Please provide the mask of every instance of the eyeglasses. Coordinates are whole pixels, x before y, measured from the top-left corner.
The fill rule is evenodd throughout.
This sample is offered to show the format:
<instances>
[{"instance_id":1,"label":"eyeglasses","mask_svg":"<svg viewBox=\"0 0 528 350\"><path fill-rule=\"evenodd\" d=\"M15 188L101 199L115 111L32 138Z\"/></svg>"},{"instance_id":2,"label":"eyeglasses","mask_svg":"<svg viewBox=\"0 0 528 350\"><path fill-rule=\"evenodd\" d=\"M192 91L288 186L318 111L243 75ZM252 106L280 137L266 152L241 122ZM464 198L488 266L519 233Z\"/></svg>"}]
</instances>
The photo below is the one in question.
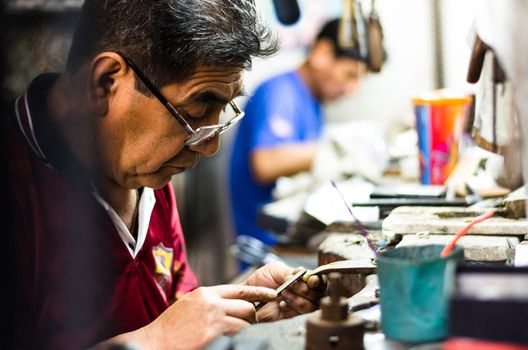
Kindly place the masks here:
<instances>
[{"instance_id":1,"label":"eyeglasses","mask_svg":"<svg viewBox=\"0 0 528 350\"><path fill-rule=\"evenodd\" d=\"M232 119L225 123L199 127L198 129L193 129L181 114L176 109L161 93L147 77L128 59L125 56L121 55L125 61L134 72L145 85L148 89L177 121L183 128L187 132L188 136L184 144L187 146L197 146L226 131L241 120L244 116L245 113L238 108L234 101L230 101L229 104L236 114Z\"/></svg>"}]
</instances>

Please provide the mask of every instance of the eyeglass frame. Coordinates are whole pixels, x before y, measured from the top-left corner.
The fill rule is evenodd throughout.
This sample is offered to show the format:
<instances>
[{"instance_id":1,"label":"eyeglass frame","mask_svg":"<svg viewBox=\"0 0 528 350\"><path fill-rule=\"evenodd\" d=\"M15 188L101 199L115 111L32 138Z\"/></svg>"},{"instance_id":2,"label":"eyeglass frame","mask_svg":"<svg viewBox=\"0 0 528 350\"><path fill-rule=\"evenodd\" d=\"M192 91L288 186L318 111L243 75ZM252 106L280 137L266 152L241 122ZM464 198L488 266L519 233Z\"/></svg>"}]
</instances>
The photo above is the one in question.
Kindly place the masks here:
<instances>
[{"instance_id":1,"label":"eyeglass frame","mask_svg":"<svg viewBox=\"0 0 528 350\"><path fill-rule=\"evenodd\" d=\"M137 66L122 54L119 54L144 84L147 88L158 100L176 120L186 132L188 136L184 143L185 146L197 146L205 142L226 131L241 120L244 116L245 112L240 110L232 99L229 104L236 114L232 119L225 123L221 124L217 124L199 127L197 129L193 129L185 119L167 99L163 95L159 89L147 78Z\"/></svg>"}]
</instances>

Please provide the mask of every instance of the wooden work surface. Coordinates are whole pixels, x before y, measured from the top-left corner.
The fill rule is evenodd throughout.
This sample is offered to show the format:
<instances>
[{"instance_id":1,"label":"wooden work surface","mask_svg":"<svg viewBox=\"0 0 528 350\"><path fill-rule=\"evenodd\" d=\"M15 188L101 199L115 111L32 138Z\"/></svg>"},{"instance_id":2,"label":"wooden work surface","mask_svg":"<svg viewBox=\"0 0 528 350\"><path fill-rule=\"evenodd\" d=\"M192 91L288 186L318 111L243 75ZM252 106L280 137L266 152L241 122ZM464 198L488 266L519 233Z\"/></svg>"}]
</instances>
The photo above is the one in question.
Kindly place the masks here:
<instances>
[{"instance_id":1,"label":"wooden work surface","mask_svg":"<svg viewBox=\"0 0 528 350\"><path fill-rule=\"evenodd\" d=\"M318 266L323 265L338 261L347 260L354 261L357 268L357 273L342 275L341 284L345 297L349 297L357 293L366 286L365 277L369 274L375 273L375 266L373 263L374 256L368 247L364 239L360 234L350 233L328 233L327 237L320 245L318 251Z\"/></svg>"},{"instance_id":2,"label":"wooden work surface","mask_svg":"<svg viewBox=\"0 0 528 350\"><path fill-rule=\"evenodd\" d=\"M406 234L414 234L422 232L426 232L430 234L453 234L460 229L468 224L471 219L486 212L486 209L478 209L451 207L435 207L403 206L394 209L386 219L382 222L382 230L385 235ZM528 234L528 221L525 219L509 219L499 216L495 216L472 227L468 233L469 234L491 235L498 236L502 235L511 236L523 236Z\"/></svg>"}]
</instances>

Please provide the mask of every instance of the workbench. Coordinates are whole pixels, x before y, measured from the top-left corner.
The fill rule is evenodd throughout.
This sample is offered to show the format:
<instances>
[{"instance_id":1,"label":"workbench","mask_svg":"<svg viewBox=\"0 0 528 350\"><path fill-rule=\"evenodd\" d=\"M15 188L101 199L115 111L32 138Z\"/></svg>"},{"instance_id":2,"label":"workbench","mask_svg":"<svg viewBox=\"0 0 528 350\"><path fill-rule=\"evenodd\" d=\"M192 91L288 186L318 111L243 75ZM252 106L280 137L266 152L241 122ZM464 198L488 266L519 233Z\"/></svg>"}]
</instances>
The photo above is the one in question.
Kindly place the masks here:
<instances>
[{"instance_id":1,"label":"workbench","mask_svg":"<svg viewBox=\"0 0 528 350\"><path fill-rule=\"evenodd\" d=\"M400 247L434 244L445 245L451 240L455 232L465 226L473 218L490 208L438 207L407 207L401 206L391 211L389 215L381 221L379 227L373 226L368 227L372 238L383 246L388 244ZM488 265L512 265L516 246L528 237L528 221L524 218L517 219L502 215L498 215L471 228L467 235L457 243L464 248L464 258L467 262ZM318 249L318 266L340 260L356 260L363 268L374 258L364 241L363 237L359 235L353 222L339 222L322 227L317 226L317 220L312 220L297 206L298 215L290 215L282 221L283 232L291 236L304 238L315 233L324 238ZM237 349L286 349L290 350L305 349L306 323L308 319L317 315L318 311L310 314L298 316L288 320L250 326L231 338ZM360 270L355 274L344 275L340 280L350 306L357 304L364 303L366 280L376 276L375 265L372 270ZM363 340L365 349L442 349L442 343L415 345L403 343L387 339L379 329L365 332ZM278 215L271 210L263 214L263 218L279 219ZM271 225L265 228L279 230L271 224L274 220L262 221ZM524 206L520 212L524 213ZM375 297L371 295L366 299Z\"/></svg>"},{"instance_id":2,"label":"workbench","mask_svg":"<svg viewBox=\"0 0 528 350\"><path fill-rule=\"evenodd\" d=\"M233 337L221 339L217 339L216 344L212 344L207 350L226 350L230 349L243 350L305 350L306 323L309 318L318 316L319 311L315 311L311 313L276 322L264 323L252 325L244 329ZM366 332L363 341L366 350L400 350L412 348L412 345L387 339L379 330L372 332ZM369 288L366 288L361 292L348 299L349 308L353 308L359 305L363 305L369 301L376 298L375 293L375 288L377 285L377 281L374 277L373 283L369 283ZM434 346L428 349L435 349Z\"/></svg>"}]
</instances>

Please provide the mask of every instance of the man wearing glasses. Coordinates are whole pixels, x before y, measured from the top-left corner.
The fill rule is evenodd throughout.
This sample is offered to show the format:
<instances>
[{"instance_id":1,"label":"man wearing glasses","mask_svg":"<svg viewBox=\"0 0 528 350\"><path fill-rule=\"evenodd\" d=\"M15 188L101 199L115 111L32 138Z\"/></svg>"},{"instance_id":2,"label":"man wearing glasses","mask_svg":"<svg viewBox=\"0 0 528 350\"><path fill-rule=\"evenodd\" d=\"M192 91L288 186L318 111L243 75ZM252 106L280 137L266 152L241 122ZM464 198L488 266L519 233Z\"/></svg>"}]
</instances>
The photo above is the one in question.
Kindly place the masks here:
<instances>
[{"instance_id":1,"label":"man wearing glasses","mask_svg":"<svg viewBox=\"0 0 528 350\"><path fill-rule=\"evenodd\" d=\"M14 101L13 115L6 119L8 159L9 201L12 207L8 245L13 251L13 268L18 278L11 282L13 313L9 315L13 328L9 348L66 349L118 343L134 343L145 349L195 349L203 347L219 335L234 333L251 323L288 317L314 310L317 300L307 296L318 281L298 282L278 298L274 290L296 270L283 264L268 265L258 270L241 284L197 288L197 280L187 263L185 247L170 178L194 166L201 155L212 156L219 149L219 135L244 117L233 100L241 92L243 71L250 66L252 56L266 56L276 51L275 44L268 30L259 20L252 0L228 0L186 1L88 0L83 6L64 74L42 74L34 79L25 93ZM232 110L232 120L219 125L219 113L226 108ZM258 313L253 302L270 300Z\"/></svg>"}]
</instances>

